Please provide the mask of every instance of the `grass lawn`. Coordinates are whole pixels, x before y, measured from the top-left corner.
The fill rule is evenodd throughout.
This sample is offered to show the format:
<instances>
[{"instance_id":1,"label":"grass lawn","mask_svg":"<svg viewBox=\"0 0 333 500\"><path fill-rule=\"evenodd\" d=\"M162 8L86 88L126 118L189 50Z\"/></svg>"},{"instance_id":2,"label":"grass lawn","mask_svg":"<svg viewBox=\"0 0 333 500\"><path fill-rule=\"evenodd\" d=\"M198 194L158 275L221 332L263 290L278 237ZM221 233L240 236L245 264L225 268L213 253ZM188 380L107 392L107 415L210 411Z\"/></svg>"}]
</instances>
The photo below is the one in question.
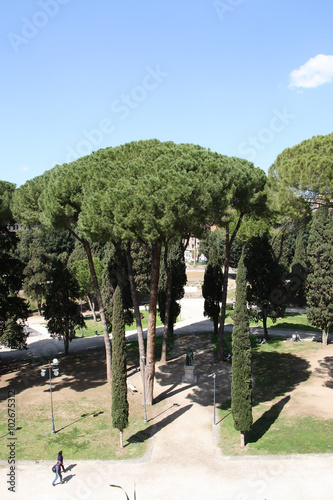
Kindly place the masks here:
<instances>
[{"instance_id":1,"label":"grass lawn","mask_svg":"<svg viewBox=\"0 0 333 500\"><path fill-rule=\"evenodd\" d=\"M271 318L267 318L267 327L272 330L277 329L287 329L292 330L296 328L302 331L317 332L321 333L321 329L310 325L307 321L307 315L304 313L292 313L286 312L282 318L278 318L274 323ZM257 323L253 320L249 322L251 326L257 326L261 327L264 325L260 319ZM229 315L226 322L232 323L232 310ZM329 333L333 333L333 328L331 328Z\"/></svg>"},{"instance_id":2,"label":"grass lawn","mask_svg":"<svg viewBox=\"0 0 333 500\"><path fill-rule=\"evenodd\" d=\"M240 447L240 433L234 429L233 420L230 407L230 401L225 401L218 411L218 422L220 422L220 444L223 454L230 455L263 455L325 453L333 453L333 419L324 420L307 415L303 417L301 407L298 414L291 418L286 412L282 412L290 400L293 391L300 383L308 381L311 374L310 365L307 360L307 354L322 348L320 344L304 343L296 344L280 339L272 339L263 345L258 345L254 336L251 340L252 346L252 372L255 382L253 393L253 427L246 437L247 443L245 449ZM226 345L230 345L232 337L227 335Z\"/></svg>"},{"instance_id":3,"label":"grass lawn","mask_svg":"<svg viewBox=\"0 0 333 500\"><path fill-rule=\"evenodd\" d=\"M89 337L94 336L96 330L98 335L103 335L103 331L101 321L99 320L95 323L93 319L85 319L86 326L87 327L76 331L75 337L79 338L82 337L82 330L84 337ZM143 317L142 320L142 325L143 329L147 328L148 324L148 311L144 310L141 313ZM126 331L136 330L136 325L135 321L130 325L126 325L125 328ZM157 315L156 326L161 326L162 324L158 313Z\"/></svg>"},{"instance_id":4,"label":"grass lawn","mask_svg":"<svg viewBox=\"0 0 333 500\"><path fill-rule=\"evenodd\" d=\"M230 409L226 410L220 410L219 416L220 422L220 441L223 454L228 455L275 455L325 453L333 453L333 419L329 420L321 420L311 417L300 417L290 418L279 416L277 407L271 410L266 405L260 405L257 407L253 408L253 416L254 424L251 431L247 436L247 445L244 450L240 448L240 433L234 429L233 421Z\"/></svg>"},{"instance_id":5,"label":"grass lawn","mask_svg":"<svg viewBox=\"0 0 333 500\"><path fill-rule=\"evenodd\" d=\"M31 359L16 365L12 364L12 372L8 372L4 367L1 371L0 418L0 441L4 445L8 437L7 397L9 388L16 391L16 407L15 418L16 456L18 460L54 459L55 450L61 449L66 450L65 458L88 460L134 459L143 456L147 451L150 437L154 430L154 423L149 422L149 414L161 412L168 401L147 408L148 423L144 423L143 401L139 386L137 394L128 394L129 406L129 426L124 431L124 449L120 448L119 430L112 428L111 411L111 392L105 380L105 351L101 348L93 352L77 355L59 356L61 369L60 377L52 377L52 390L54 417L56 433L51 435L51 412L48 380L41 377L40 367L46 360ZM130 373L139 363L138 342L129 342L127 345L128 369ZM157 361L161 356L162 337L157 337L155 350ZM0 460L8 460L6 446L0 446ZM167 350L169 356L172 350L173 339L169 339Z\"/></svg>"},{"instance_id":6,"label":"grass lawn","mask_svg":"<svg viewBox=\"0 0 333 500\"><path fill-rule=\"evenodd\" d=\"M59 404L54 394L54 416L56 433L51 435L50 403L34 405L26 405L18 412L17 419L19 425L15 435L17 439L16 458L22 460L53 459L57 449L65 449L67 458L75 459L89 459L102 460L136 458L143 455L147 450L149 434L149 425L143 423L143 412L141 404L135 403L130 404L130 420L128 428L124 430L124 448L120 449L119 438L119 431L113 428L111 423L110 400L105 393L105 398L97 399L83 397L80 401L69 401ZM6 417L2 415L0 427L0 436L6 440ZM3 447L0 452L0 459L7 460L7 450Z\"/></svg>"},{"instance_id":7,"label":"grass lawn","mask_svg":"<svg viewBox=\"0 0 333 500\"><path fill-rule=\"evenodd\" d=\"M268 328L275 329L296 329L306 331L321 332L321 329L312 326L307 322L307 318L306 314L302 313L290 313L286 312L283 318L277 319L275 324L269 317L267 323ZM262 321L258 321L258 326L262 326ZM255 322L251 322L251 325L255 325Z\"/></svg>"}]
</instances>

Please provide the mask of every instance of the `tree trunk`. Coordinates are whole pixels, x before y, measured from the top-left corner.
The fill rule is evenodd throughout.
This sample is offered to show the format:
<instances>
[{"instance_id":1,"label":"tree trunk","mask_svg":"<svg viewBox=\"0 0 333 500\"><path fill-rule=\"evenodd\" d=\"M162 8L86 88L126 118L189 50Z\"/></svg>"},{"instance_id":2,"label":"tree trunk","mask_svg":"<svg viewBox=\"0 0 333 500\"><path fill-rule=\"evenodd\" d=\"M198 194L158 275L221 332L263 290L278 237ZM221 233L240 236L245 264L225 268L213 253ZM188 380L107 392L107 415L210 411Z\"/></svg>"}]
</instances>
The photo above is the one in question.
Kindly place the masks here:
<instances>
[{"instance_id":1,"label":"tree trunk","mask_svg":"<svg viewBox=\"0 0 333 500\"><path fill-rule=\"evenodd\" d=\"M147 391L147 405L153 405L153 391L155 371L155 350L156 328L156 316L158 293L158 287L160 266L161 248L161 244L159 241L155 241L152 250L152 268L150 292L149 311L147 337L146 383Z\"/></svg>"},{"instance_id":2,"label":"tree trunk","mask_svg":"<svg viewBox=\"0 0 333 500\"><path fill-rule=\"evenodd\" d=\"M135 316L138 339L140 365L140 369L142 373L143 367L143 360L145 357L145 350L143 334L142 324L140 311L138 302L137 297L133 268L133 262L131 254L131 248L130 243L127 243L126 256L128 267L128 275L130 286L131 294Z\"/></svg>"},{"instance_id":3,"label":"tree trunk","mask_svg":"<svg viewBox=\"0 0 333 500\"><path fill-rule=\"evenodd\" d=\"M167 258L168 248L165 244L164 263L165 270L167 277L167 291L165 309L165 321L163 333L162 349L161 356L161 362L166 363L167 359L167 340L170 335L170 313L172 293L172 273L170 269L167 264Z\"/></svg>"},{"instance_id":4,"label":"tree trunk","mask_svg":"<svg viewBox=\"0 0 333 500\"><path fill-rule=\"evenodd\" d=\"M245 213L240 213L236 226L230 239L229 232L229 223L226 223L226 256L224 266L223 287L222 292L221 311L221 315L219 331L217 347L218 352L217 356L219 361L223 360L223 342L224 328L226 312L226 307L228 287L228 276L230 261L230 253L232 244L236 236Z\"/></svg>"},{"instance_id":5,"label":"tree trunk","mask_svg":"<svg viewBox=\"0 0 333 500\"><path fill-rule=\"evenodd\" d=\"M326 325L322 330L322 344L324 345L328 345L328 333L329 329Z\"/></svg>"},{"instance_id":6,"label":"tree trunk","mask_svg":"<svg viewBox=\"0 0 333 500\"><path fill-rule=\"evenodd\" d=\"M214 331L214 335L218 336L218 317L216 316L213 317Z\"/></svg>"},{"instance_id":7,"label":"tree trunk","mask_svg":"<svg viewBox=\"0 0 333 500\"><path fill-rule=\"evenodd\" d=\"M120 447L123 448L123 432L124 431L120 430Z\"/></svg>"},{"instance_id":8,"label":"tree trunk","mask_svg":"<svg viewBox=\"0 0 333 500\"><path fill-rule=\"evenodd\" d=\"M89 266L95 290L101 321L102 323L104 340L106 355L107 376L107 380L110 384L112 380L111 363L111 344L109 336L105 314L104 308L101 295L96 273L95 271L90 245L88 241L83 239L84 240L80 240L83 244L87 254Z\"/></svg>"},{"instance_id":9,"label":"tree trunk","mask_svg":"<svg viewBox=\"0 0 333 500\"><path fill-rule=\"evenodd\" d=\"M268 336L267 321L267 315L265 311L262 311L263 317L263 323L264 337L267 341L268 340Z\"/></svg>"},{"instance_id":10,"label":"tree trunk","mask_svg":"<svg viewBox=\"0 0 333 500\"><path fill-rule=\"evenodd\" d=\"M37 299L36 304L37 302L37 307L38 313L41 317L42 315L42 301L41 299Z\"/></svg>"},{"instance_id":11,"label":"tree trunk","mask_svg":"<svg viewBox=\"0 0 333 500\"><path fill-rule=\"evenodd\" d=\"M89 294L86 294L87 298L90 310L91 310L95 324L97 321L97 320L96 316L94 300L90 298Z\"/></svg>"},{"instance_id":12,"label":"tree trunk","mask_svg":"<svg viewBox=\"0 0 333 500\"><path fill-rule=\"evenodd\" d=\"M63 338L64 339L64 343L65 355L68 355L69 351L69 332L67 327L66 326Z\"/></svg>"},{"instance_id":13,"label":"tree trunk","mask_svg":"<svg viewBox=\"0 0 333 500\"><path fill-rule=\"evenodd\" d=\"M240 434L241 442L241 446L242 448L245 447L245 432L241 432Z\"/></svg>"},{"instance_id":14,"label":"tree trunk","mask_svg":"<svg viewBox=\"0 0 333 500\"><path fill-rule=\"evenodd\" d=\"M229 223L227 223L226 228L226 255L224 267L223 282L222 294L221 309L221 313L220 324L217 342L217 357L219 361L223 361L223 341L224 329L226 310L226 306L228 286L228 277L229 267L230 253L229 230Z\"/></svg>"}]
</instances>

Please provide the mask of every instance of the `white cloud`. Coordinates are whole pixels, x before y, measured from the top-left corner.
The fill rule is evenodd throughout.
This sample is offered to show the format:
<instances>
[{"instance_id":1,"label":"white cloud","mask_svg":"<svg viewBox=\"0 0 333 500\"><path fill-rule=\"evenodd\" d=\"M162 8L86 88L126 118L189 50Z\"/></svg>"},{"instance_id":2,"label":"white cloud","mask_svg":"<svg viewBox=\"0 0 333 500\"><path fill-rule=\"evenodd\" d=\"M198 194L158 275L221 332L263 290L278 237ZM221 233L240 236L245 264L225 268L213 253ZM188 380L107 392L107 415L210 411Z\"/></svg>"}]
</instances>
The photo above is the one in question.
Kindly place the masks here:
<instances>
[{"instance_id":1,"label":"white cloud","mask_svg":"<svg viewBox=\"0 0 333 500\"><path fill-rule=\"evenodd\" d=\"M303 65L298 69L293 70L290 74L290 82L289 87L304 88L314 88L326 83L331 82L333 78L333 55L326 55L320 54L312 58L311 58Z\"/></svg>"},{"instance_id":2,"label":"white cloud","mask_svg":"<svg viewBox=\"0 0 333 500\"><path fill-rule=\"evenodd\" d=\"M22 166L21 169L21 170L25 172L29 172L30 169L26 166Z\"/></svg>"}]
</instances>

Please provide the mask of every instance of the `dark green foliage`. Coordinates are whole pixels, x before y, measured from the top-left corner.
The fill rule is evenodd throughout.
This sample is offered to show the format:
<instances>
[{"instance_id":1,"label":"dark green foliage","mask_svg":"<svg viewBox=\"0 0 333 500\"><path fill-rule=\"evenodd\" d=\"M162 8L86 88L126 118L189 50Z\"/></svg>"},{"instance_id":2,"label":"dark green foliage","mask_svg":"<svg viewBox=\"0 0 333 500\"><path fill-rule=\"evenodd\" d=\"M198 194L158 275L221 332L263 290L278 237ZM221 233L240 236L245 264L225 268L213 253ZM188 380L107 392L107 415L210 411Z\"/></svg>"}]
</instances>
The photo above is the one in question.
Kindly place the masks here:
<instances>
[{"instance_id":1,"label":"dark green foliage","mask_svg":"<svg viewBox=\"0 0 333 500\"><path fill-rule=\"evenodd\" d=\"M111 411L112 419L112 426L121 431L128 426L128 411L126 371L127 369L126 353L125 330L124 314L120 289L117 285L114 295L113 316L112 341L112 407Z\"/></svg>"},{"instance_id":2,"label":"dark green foliage","mask_svg":"<svg viewBox=\"0 0 333 500\"><path fill-rule=\"evenodd\" d=\"M44 244L44 233L38 230L31 230L31 240L28 249L28 261L24 270L24 280L23 284L25 293L29 299L36 302L38 311L41 316L42 313L42 303L46 293L47 288L47 284L51 270L51 255L46 252Z\"/></svg>"},{"instance_id":3,"label":"dark green foliage","mask_svg":"<svg viewBox=\"0 0 333 500\"><path fill-rule=\"evenodd\" d=\"M83 317L79 311L79 307L76 301L79 297L79 287L78 282L66 266L66 263L60 258L54 262L54 266L50 275L50 282L46 293L46 297L44 309L44 318L48 320L47 327L53 337L64 338L65 352L67 355L69 343L75 335L75 330L85 326Z\"/></svg>"},{"instance_id":4,"label":"dark green foliage","mask_svg":"<svg viewBox=\"0 0 333 500\"><path fill-rule=\"evenodd\" d=\"M113 295L115 290L118 285L121 287L122 300L124 312L124 316L125 324L129 325L133 323L132 301L128 277L126 257L125 256L123 248L119 248L118 253L115 245L109 242L104 246L103 257L103 270L101 280L101 291L109 332L112 332L113 316Z\"/></svg>"},{"instance_id":5,"label":"dark green foliage","mask_svg":"<svg viewBox=\"0 0 333 500\"><path fill-rule=\"evenodd\" d=\"M333 324L333 253L332 249L333 245L333 216L325 206L317 210L310 228L307 252L310 266L309 273L307 279L307 315L309 323L322 329L323 344L327 344L328 332L329 326Z\"/></svg>"},{"instance_id":6,"label":"dark green foliage","mask_svg":"<svg viewBox=\"0 0 333 500\"><path fill-rule=\"evenodd\" d=\"M288 288L289 300L291 299L295 302L300 306L305 306L306 301L305 298L305 285L307 269L307 259L303 232L299 232L296 239L295 251L292 263L291 271L289 279Z\"/></svg>"},{"instance_id":7,"label":"dark green foliage","mask_svg":"<svg viewBox=\"0 0 333 500\"><path fill-rule=\"evenodd\" d=\"M141 296L149 296L150 283L151 279L151 259L148 253L142 246L135 242L131 243L131 253L133 260L133 272L134 270L136 288L138 292Z\"/></svg>"},{"instance_id":8,"label":"dark green foliage","mask_svg":"<svg viewBox=\"0 0 333 500\"><path fill-rule=\"evenodd\" d=\"M294 242L292 238L290 238L281 232L279 232L270 240L271 250L273 255L275 259L279 264L282 272L286 275L289 273L291 264L293 248Z\"/></svg>"},{"instance_id":9,"label":"dark green foliage","mask_svg":"<svg viewBox=\"0 0 333 500\"><path fill-rule=\"evenodd\" d=\"M169 324L169 330L172 330L174 323L175 324L180 312L180 306L178 302L184 295L184 287L186 284L187 279L186 272L186 266L184 258L184 251L182 243L172 245L168 248L167 261L168 270L171 282L171 298ZM167 294L167 287L170 286L168 279L164 261L163 261L161 266L158 295L159 313L163 324L165 324L165 313ZM172 331L168 332L172 335Z\"/></svg>"},{"instance_id":10,"label":"dark green foliage","mask_svg":"<svg viewBox=\"0 0 333 500\"><path fill-rule=\"evenodd\" d=\"M319 198L325 203L332 206L333 194L333 179L332 175L333 165L333 133L323 136L318 135L302 142L291 148L287 148L279 155L269 171L270 178L277 180L281 187L285 204L290 194L294 199L296 194L301 199L311 203L316 202Z\"/></svg>"},{"instance_id":11,"label":"dark green foliage","mask_svg":"<svg viewBox=\"0 0 333 500\"><path fill-rule=\"evenodd\" d=\"M9 207L12 194L15 187L13 184L2 181L0 181L0 343L11 348L16 348L23 347L26 341L26 337L23 326L23 321L27 319L28 315L28 309L26 303L19 295L22 285L24 264L13 255L17 244L17 238L15 234L8 231L7 224L12 221L12 215Z\"/></svg>"},{"instance_id":12,"label":"dark green foliage","mask_svg":"<svg viewBox=\"0 0 333 500\"><path fill-rule=\"evenodd\" d=\"M200 248L199 253L204 255L210 262L218 260L221 266L225 259L226 251L226 236L224 228L218 228L213 231L209 231L203 238L200 242ZM236 239L233 244L230 250L229 263L230 267L237 268L238 262L240 258L242 251L243 245Z\"/></svg>"},{"instance_id":13,"label":"dark green foliage","mask_svg":"<svg viewBox=\"0 0 333 500\"><path fill-rule=\"evenodd\" d=\"M81 259L83 260L74 261L71 268L78 282L79 286L79 295L80 299L87 299L90 309L93 315L94 320L96 321L95 304L95 290L90 270L89 265L88 259ZM101 261L97 258L93 256L93 262L99 286L102 280L103 268Z\"/></svg>"},{"instance_id":14,"label":"dark green foliage","mask_svg":"<svg viewBox=\"0 0 333 500\"><path fill-rule=\"evenodd\" d=\"M232 337L232 375L231 398L231 406L234 423L235 428L243 433L249 431L252 425L252 394L251 371L251 347L250 336L249 319L247 307L246 273L244 263L244 258L242 257L239 263L236 281L236 300L233 318L234 322Z\"/></svg>"},{"instance_id":15,"label":"dark green foliage","mask_svg":"<svg viewBox=\"0 0 333 500\"><path fill-rule=\"evenodd\" d=\"M218 333L218 321L220 310L220 303L222 299L223 275L222 269L220 264L216 263L208 263L205 270L204 280L202 288L202 294L205 300L204 303L204 315L209 317L213 319L214 327L214 332L216 336Z\"/></svg>"},{"instance_id":16,"label":"dark green foliage","mask_svg":"<svg viewBox=\"0 0 333 500\"><path fill-rule=\"evenodd\" d=\"M247 272L247 279L248 283L247 290L247 299L250 305L259 308L255 313L257 317L263 319L263 325L265 338L268 339L267 322L269 316L274 322L278 317L283 315L285 308L286 291L282 277L283 272L280 266L274 259L268 237L269 236L265 235L261 237L255 237L251 239L246 248L245 257L245 264Z\"/></svg>"}]
</instances>

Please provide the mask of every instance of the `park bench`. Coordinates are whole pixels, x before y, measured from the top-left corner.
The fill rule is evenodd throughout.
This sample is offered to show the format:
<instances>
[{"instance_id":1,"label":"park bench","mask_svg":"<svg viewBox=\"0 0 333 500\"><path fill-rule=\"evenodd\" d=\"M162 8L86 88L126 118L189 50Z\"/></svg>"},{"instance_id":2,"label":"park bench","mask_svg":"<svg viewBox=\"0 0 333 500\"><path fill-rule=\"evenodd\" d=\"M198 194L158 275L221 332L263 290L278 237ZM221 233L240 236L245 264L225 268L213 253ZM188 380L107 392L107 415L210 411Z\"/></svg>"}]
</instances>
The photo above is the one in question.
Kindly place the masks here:
<instances>
[{"instance_id":1,"label":"park bench","mask_svg":"<svg viewBox=\"0 0 333 500\"><path fill-rule=\"evenodd\" d=\"M136 388L136 387L129 383L127 385L127 389L129 393L130 391L130 394L134 394L134 393L138 392Z\"/></svg>"}]
</instances>

